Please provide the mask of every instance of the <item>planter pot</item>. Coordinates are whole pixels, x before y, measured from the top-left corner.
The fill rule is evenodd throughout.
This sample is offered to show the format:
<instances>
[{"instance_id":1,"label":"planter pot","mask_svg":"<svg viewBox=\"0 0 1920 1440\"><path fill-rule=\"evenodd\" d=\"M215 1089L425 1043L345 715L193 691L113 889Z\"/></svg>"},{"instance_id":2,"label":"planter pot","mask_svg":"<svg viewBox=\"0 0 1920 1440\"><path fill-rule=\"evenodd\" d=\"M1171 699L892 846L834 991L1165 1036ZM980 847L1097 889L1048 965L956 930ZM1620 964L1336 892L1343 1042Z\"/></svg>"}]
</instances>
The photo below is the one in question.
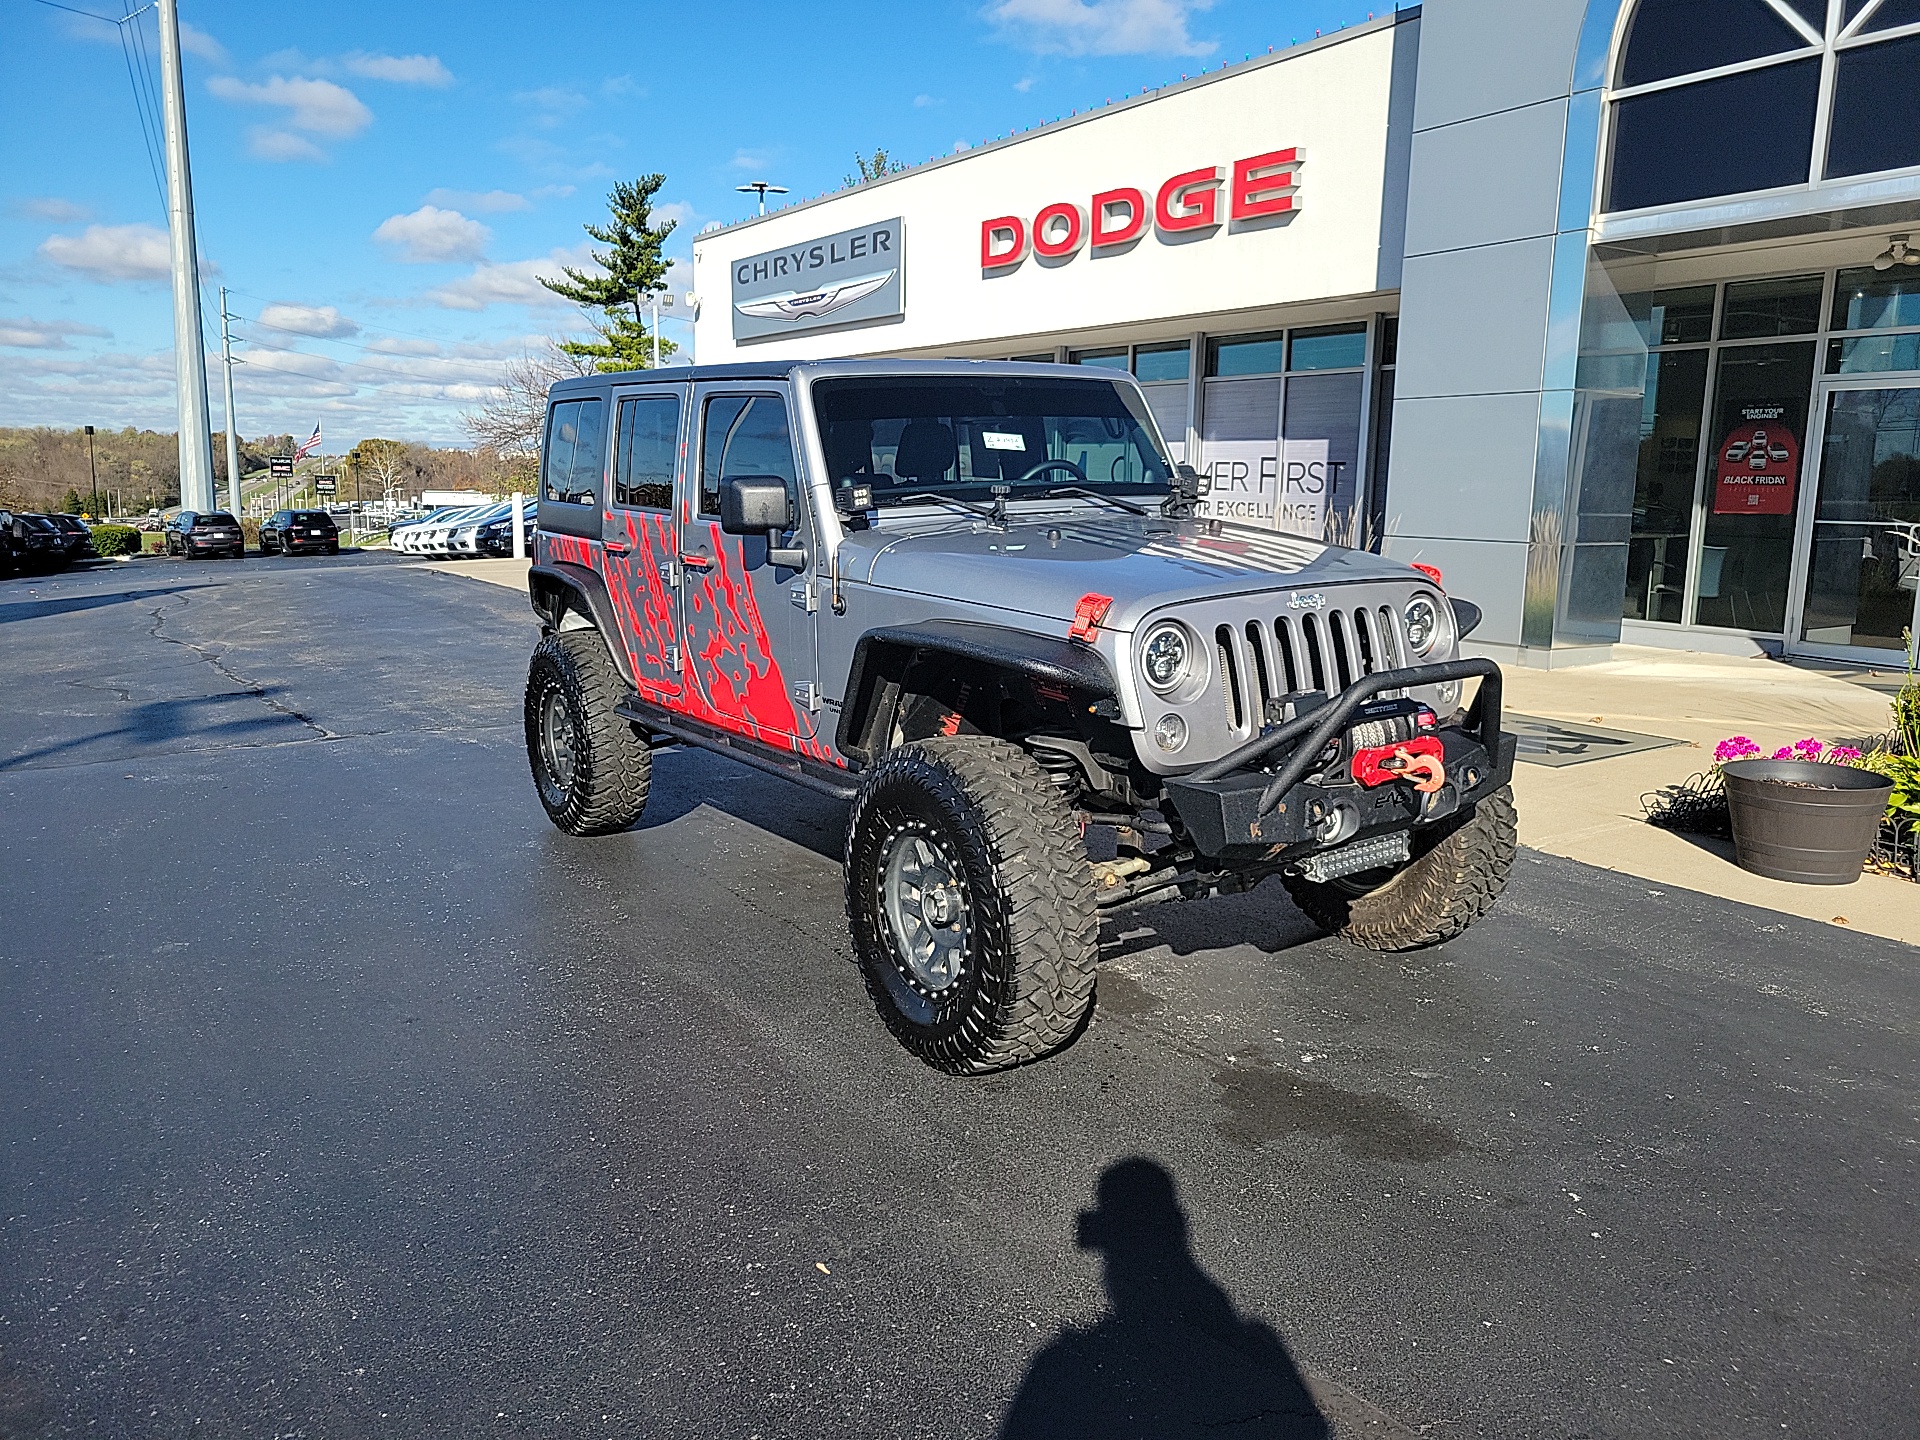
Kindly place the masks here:
<instances>
[{"instance_id":1,"label":"planter pot","mask_svg":"<svg viewBox=\"0 0 1920 1440\"><path fill-rule=\"evenodd\" d=\"M1893 785L1889 778L1851 767L1814 761L1749 759L1727 763L1722 772L1730 813L1737 864L1750 872L1795 883L1837 885L1856 882L1875 843Z\"/></svg>"}]
</instances>

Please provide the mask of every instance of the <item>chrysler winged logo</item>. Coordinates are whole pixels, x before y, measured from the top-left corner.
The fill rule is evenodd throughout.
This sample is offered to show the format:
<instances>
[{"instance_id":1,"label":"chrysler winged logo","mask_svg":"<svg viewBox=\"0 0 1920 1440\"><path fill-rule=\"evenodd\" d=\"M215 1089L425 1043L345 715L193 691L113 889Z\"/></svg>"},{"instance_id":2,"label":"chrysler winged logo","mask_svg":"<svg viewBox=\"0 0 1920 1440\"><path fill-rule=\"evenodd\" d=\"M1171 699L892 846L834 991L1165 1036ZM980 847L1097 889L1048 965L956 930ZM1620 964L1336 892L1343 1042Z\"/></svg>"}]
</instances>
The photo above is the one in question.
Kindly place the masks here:
<instances>
[{"instance_id":1,"label":"chrysler winged logo","mask_svg":"<svg viewBox=\"0 0 1920 1440\"><path fill-rule=\"evenodd\" d=\"M743 315L761 319L788 321L823 317L849 306L882 288L893 278L895 271L890 270L858 277L820 289L789 292L756 300L737 302L735 308Z\"/></svg>"},{"instance_id":2,"label":"chrysler winged logo","mask_svg":"<svg viewBox=\"0 0 1920 1440\"><path fill-rule=\"evenodd\" d=\"M1289 608L1297 610L1319 610L1325 606L1326 598L1322 592L1312 592L1304 593L1296 592L1291 595L1288 602Z\"/></svg>"}]
</instances>

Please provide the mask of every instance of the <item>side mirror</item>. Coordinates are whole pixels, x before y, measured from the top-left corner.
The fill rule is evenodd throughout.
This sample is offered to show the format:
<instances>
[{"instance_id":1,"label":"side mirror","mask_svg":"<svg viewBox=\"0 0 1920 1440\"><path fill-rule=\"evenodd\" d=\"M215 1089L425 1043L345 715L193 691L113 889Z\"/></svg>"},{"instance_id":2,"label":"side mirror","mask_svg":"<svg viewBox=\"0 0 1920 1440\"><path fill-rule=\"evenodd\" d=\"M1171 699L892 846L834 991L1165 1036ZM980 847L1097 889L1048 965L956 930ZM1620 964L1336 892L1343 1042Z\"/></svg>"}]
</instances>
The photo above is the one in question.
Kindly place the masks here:
<instances>
[{"instance_id":1,"label":"side mirror","mask_svg":"<svg viewBox=\"0 0 1920 1440\"><path fill-rule=\"evenodd\" d=\"M724 534L751 535L786 530L794 524L786 483L777 477L741 476L722 479L720 498L721 527Z\"/></svg>"}]
</instances>

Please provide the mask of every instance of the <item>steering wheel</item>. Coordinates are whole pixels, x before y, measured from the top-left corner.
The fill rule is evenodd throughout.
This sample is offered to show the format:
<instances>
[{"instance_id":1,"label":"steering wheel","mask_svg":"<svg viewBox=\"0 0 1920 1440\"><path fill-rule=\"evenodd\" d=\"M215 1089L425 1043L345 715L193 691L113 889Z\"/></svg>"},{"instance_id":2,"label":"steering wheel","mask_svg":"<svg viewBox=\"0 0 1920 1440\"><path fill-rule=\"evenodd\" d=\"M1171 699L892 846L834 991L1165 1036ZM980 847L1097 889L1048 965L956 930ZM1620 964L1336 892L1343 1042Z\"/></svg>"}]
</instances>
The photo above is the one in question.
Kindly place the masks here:
<instances>
[{"instance_id":1,"label":"steering wheel","mask_svg":"<svg viewBox=\"0 0 1920 1440\"><path fill-rule=\"evenodd\" d=\"M1066 459L1046 459L1038 462L1016 477L1012 483L1021 484L1050 469L1064 469L1074 476L1080 484L1085 485L1089 483L1087 475L1081 467Z\"/></svg>"}]
</instances>

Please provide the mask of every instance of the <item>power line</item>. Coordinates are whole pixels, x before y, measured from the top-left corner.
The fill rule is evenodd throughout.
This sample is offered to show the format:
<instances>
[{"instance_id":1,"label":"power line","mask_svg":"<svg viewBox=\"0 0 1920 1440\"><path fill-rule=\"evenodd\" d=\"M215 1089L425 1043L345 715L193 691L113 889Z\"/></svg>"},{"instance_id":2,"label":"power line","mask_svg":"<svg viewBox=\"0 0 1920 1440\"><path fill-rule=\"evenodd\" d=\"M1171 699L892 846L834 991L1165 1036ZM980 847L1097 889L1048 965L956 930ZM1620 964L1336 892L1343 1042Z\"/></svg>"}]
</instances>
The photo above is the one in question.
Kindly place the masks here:
<instances>
[{"instance_id":1,"label":"power line","mask_svg":"<svg viewBox=\"0 0 1920 1440\"><path fill-rule=\"evenodd\" d=\"M89 11L58 3L57 0L35 0L48 7L93 19L111 25L116 25L121 23L113 17L105 16Z\"/></svg>"}]
</instances>

